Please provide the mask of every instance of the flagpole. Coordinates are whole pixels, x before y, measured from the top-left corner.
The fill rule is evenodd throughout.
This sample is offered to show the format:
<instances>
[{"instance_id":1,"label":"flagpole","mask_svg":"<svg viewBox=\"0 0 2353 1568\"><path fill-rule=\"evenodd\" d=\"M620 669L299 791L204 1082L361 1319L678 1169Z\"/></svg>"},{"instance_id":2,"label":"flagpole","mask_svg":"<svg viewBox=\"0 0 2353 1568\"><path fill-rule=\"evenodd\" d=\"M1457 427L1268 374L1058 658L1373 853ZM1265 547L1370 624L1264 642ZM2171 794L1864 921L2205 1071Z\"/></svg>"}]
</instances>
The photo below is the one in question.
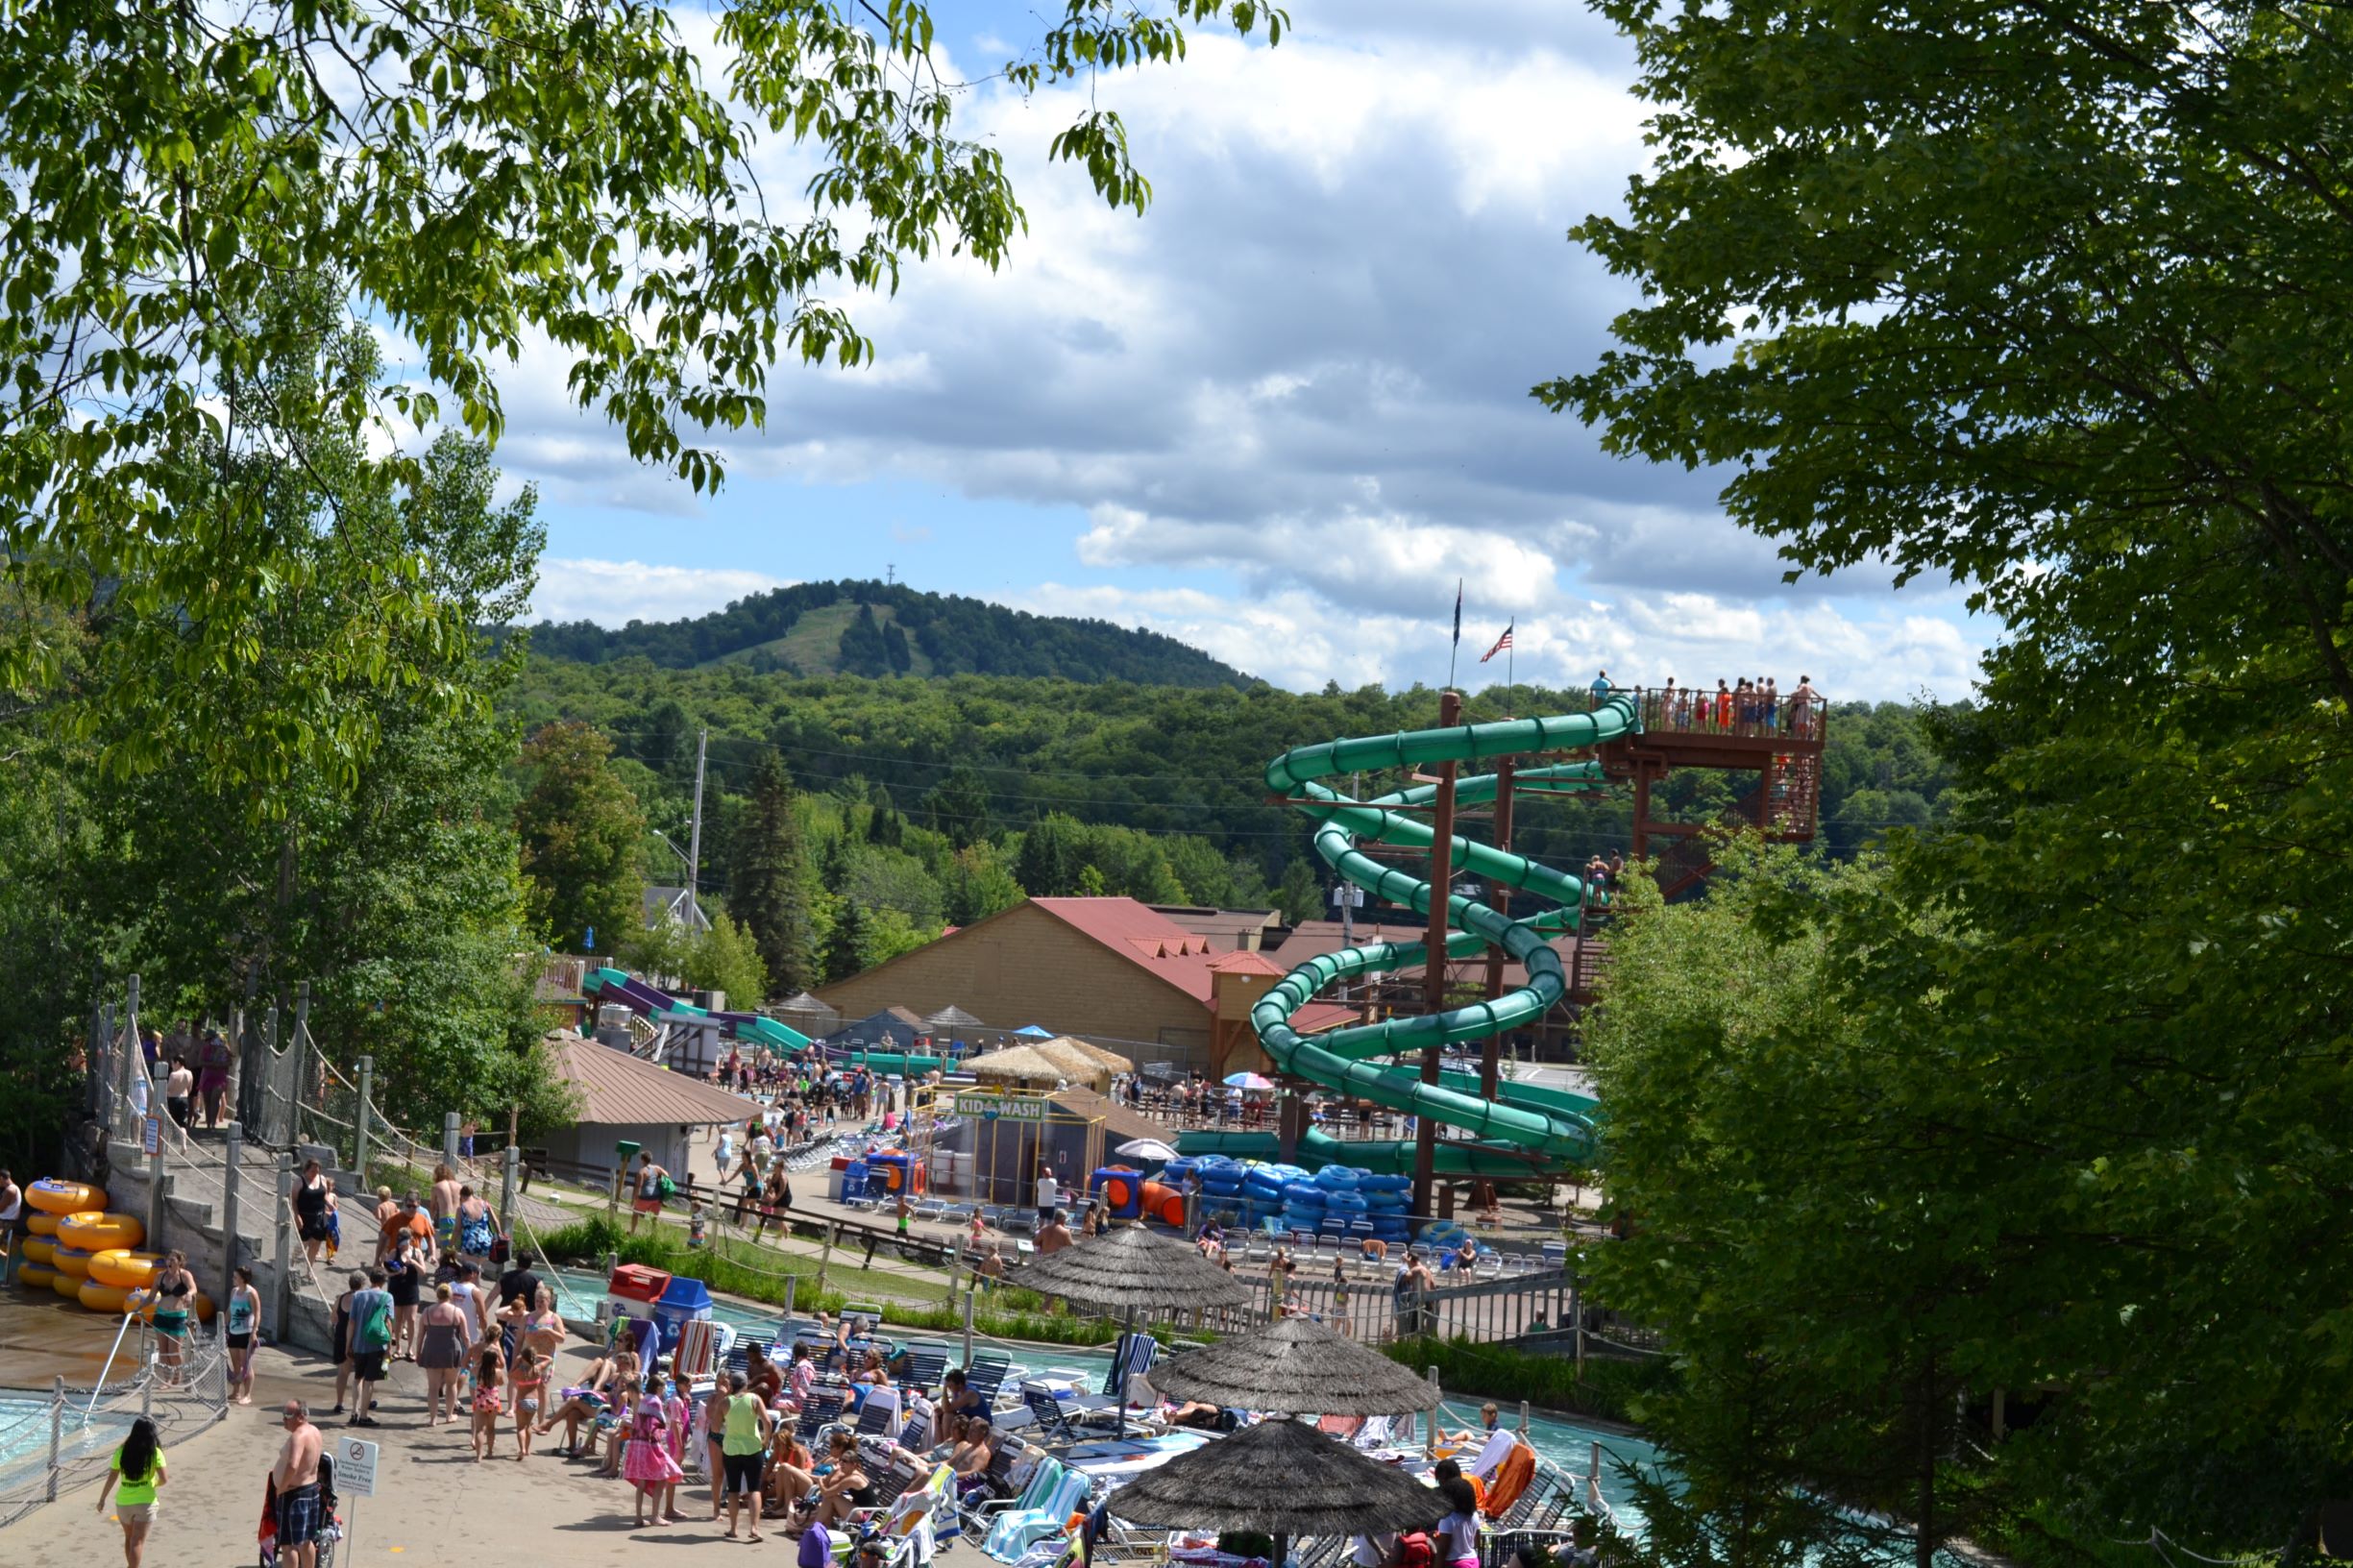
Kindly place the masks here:
<instances>
[{"instance_id":1,"label":"flagpole","mask_svg":"<svg viewBox=\"0 0 2353 1568\"><path fill-rule=\"evenodd\" d=\"M1456 682L1457 662L1458 658L1461 618L1462 579L1458 577L1458 595L1454 615L1453 639L1450 654L1449 674L1447 689L1453 689Z\"/></svg>"}]
</instances>

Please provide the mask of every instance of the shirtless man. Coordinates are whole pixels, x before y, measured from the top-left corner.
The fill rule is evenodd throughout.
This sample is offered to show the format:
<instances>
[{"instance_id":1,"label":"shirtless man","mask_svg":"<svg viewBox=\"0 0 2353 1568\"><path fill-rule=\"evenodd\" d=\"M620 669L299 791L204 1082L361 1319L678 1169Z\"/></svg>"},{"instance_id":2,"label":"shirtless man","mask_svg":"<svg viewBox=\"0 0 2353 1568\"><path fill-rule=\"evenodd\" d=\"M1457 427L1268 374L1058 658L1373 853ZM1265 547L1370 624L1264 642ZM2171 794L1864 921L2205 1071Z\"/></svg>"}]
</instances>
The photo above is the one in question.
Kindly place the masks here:
<instances>
[{"instance_id":1,"label":"shirtless man","mask_svg":"<svg viewBox=\"0 0 2353 1568\"><path fill-rule=\"evenodd\" d=\"M317 1539L323 1509L319 1487L319 1464L323 1448L323 1433L309 1422L306 1402L289 1399L281 1413L287 1435L270 1475L275 1487L276 1547L280 1568L316 1568Z\"/></svg>"},{"instance_id":2,"label":"shirtless man","mask_svg":"<svg viewBox=\"0 0 2353 1568\"><path fill-rule=\"evenodd\" d=\"M1040 1257L1049 1256L1072 1245L1073 1238L1063 1211L1057 1209L1052 1211L1050 1219L1037 1232L1036 1242L1037 1251Z\"/></svg>"}]
</instances>

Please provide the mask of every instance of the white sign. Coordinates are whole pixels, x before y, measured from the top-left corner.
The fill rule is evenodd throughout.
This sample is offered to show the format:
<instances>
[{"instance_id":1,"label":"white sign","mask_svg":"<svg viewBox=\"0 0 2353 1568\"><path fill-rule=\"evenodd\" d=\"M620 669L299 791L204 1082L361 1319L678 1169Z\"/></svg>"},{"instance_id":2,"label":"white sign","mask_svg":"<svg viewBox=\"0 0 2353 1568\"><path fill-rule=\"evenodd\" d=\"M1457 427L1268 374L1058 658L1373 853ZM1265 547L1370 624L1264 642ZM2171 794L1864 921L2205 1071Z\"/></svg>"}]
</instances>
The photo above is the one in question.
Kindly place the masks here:
<instances>
[{"instance_id":1,"label":"white sign","mask_svg":"<svg viewBox=\"0 0 2353 1568\"><path fill-rule=\"evenodd\" d=\"M1046 1117L1048 1101L1036 1098L1014 1098L983 1094L959 1094L954 1101L955 1113L963 1115L1042 1122Z\"/></svg>"},{"instance_id":2,"label":"white sign","mask_svg":"<svg viewBox=\"0 0 2353 1568\"><path fill-rule=\"evenodd\" d=\"M377 1443L350 1437L338 1437L333 1442L334 1488L340 1495L371 1497L375 1495L379 1448Z\"/></svg>"},{"instance_id":3,"label":"white sign","mask_svg":"<svg viewBox=\"0 0 2353 1568\"><path fill-rule=\"evenodd\" d=\"M161 1151L160 1117L150 1115L142 1118L141 1135L141 1152L149 1157L159 1155Z\"/></svg>"}]
</instances>

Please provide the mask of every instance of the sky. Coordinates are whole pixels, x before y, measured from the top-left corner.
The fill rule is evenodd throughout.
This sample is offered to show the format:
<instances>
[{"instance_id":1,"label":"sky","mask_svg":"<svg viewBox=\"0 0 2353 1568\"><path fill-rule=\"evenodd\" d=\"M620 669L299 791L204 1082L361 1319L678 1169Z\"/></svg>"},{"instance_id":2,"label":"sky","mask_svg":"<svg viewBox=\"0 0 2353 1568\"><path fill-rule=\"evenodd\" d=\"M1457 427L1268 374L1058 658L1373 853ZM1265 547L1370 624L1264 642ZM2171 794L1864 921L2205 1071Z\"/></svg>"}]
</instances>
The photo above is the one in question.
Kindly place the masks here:
<instances>
[{"instance_id":1,"label":"sky","mask_svg":"<svg viewBox=\"0 0 2353 1568\"><path fill-rule=\"evenodd\" d=\"M846 300L879 355L856 372L775 367L766 429L723 441L729 478L715 498L629 460L615 431L567 404L561 360L532 352L503 380L510 426L499 453L510 482L536 484L550 538L534 611L610 625L698 615L783 581L890 576L912 586L1164 631L1286 688L1444 682L1457 581L1463 591L1462 680L1502 674L1475 662L1508 624L1517 678L1581 684L1603 669L1622 684L1807 675L1835 698L1963 698L1998 625L1967 614L1960 591L1864 571L1785 586L1773 546L1730 525L1715 501L1723 478L1605 455L1595 431L1532 401L1532 384L1590 366L1634 292L1565 237L1587 213L1615 210L1645 156L1630 50L1604 21L1566 0L1487 0L1475 14L1425 0L1295 0L1279 48L1197 30L1183 63L1104 79L1092 92L1121 113L1155 197L1145 216L1106 208L1076 168L1047 163L1048 140L1084 105L1086 88L1019 96L985 84L965 96L958 122L1005 155L1030 225L1000 271L951 258L912 268L895 296ZM940 5L948 66L979 81L1020 52L1043 25L1018 4ZM766 191L798 189L806 155L776 145L759 154Z\"/></svg>"}]
</instances>

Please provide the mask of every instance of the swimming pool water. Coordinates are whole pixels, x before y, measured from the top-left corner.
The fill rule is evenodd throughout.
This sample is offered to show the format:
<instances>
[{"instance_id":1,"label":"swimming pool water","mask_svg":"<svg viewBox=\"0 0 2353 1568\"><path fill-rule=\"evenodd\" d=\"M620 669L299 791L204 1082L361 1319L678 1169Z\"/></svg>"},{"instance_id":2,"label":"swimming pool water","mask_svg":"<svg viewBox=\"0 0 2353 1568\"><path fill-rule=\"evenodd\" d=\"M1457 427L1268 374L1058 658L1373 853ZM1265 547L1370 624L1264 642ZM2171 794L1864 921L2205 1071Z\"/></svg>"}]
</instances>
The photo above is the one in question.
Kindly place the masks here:
<instances>
[{"instance_id":1,"label":"swimming pool water","mask_svg":"<svg viewBox=\"0 0 2353 1568\"><path fill-rule=\"evenodd\" d=\"M0 1497L40 1478L48 1459L50 1431L49 1399L38 1395L0 1392ZM61 1463L111 1449L129 1429L129 1415L101 1413L85 1425L81 1409L69 1402L64 1413L61 1434Z\"/></svg>"}]
</instances>

